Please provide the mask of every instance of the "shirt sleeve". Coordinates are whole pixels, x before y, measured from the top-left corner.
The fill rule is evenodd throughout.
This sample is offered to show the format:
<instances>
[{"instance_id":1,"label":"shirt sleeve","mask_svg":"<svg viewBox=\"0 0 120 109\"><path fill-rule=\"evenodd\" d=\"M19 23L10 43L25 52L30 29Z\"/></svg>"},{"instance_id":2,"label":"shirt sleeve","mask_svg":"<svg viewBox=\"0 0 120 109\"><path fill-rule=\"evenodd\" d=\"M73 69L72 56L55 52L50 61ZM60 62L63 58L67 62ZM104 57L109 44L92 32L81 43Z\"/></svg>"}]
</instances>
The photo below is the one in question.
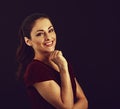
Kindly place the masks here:
<instances>
[{"instance_id":1,"label":"shirt sleeve","mask_svg":"<svg viewBox=\"0 0 120 109\"><path fill-rule=\"evenodd\" d=\"M52 70L49 68L47 68L49 67L41 63L37 62L34 63L28 66L24 77L25 85L26 83L27 87L31 86L35 83L37 82L41 82L49 80L54 80L54 76Z\"/></svg>"}]
</instances>

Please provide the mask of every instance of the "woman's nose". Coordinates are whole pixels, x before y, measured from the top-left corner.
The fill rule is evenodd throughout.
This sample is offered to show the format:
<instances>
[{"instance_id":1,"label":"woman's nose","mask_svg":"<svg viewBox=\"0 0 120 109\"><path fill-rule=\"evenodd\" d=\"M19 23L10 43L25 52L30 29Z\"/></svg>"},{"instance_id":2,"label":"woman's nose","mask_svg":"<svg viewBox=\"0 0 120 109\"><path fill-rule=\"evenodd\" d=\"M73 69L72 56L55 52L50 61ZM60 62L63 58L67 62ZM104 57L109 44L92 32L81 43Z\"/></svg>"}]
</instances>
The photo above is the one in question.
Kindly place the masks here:
<instances>
[{"instance_id":1,"label":"woman's nose","mask_svg":"<svg viewBox=\"0 0 120 109\"><path fill-rule=\"evenodd\" d=\"M50 40L50 34L49 33L45 33L45 40Z\"/></svg>"}]
</instances>

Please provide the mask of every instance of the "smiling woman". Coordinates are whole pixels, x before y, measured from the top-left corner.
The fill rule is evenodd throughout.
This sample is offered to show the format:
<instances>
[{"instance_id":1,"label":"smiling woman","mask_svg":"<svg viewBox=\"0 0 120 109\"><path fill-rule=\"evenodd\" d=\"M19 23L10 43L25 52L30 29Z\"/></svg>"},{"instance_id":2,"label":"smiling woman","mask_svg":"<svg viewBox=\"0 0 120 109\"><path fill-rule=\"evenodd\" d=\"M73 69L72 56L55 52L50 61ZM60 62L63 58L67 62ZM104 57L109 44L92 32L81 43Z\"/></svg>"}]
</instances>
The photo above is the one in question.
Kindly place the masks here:
<instances>
[{"instance_id":1,"label":"smiling woman","mask_svg":"<svg viewBox=\"0 0 120 109\"><path fill-rule=\"evenodd\" d=\"M47 18L41 18L37 20L36 19L34 26L31 31L31 39L29 39L29 38L25 36L24 39L25 37L25 41L27 45L32 47L34 50L35 54L34 59L38 59L39 58L43 60L44 60L44 58L43 53L44 55L47 54L45 55L50 54L48 53L54 51L56 43L56 35L53 27L49 19Z\"/></svg>"},{"instance_id":2,"label":"smiling woman","mask_svg":"<svg viewBox=\"0 0 120 109\"><path fill-rule=\"evenodd\" d=\"M17 50L17 60L19 64L18 71L18 77L22 77L24 81L28 95L31 101L32 107L34 109L87 109L88 107L88 103L83 91L82 90L76 78L71 66L62 54L62 51L57 50L55 49L56 43L56 34L53 26L50 19L47 15L43 14L35 13L25 18L23 22L19 32L20 44Z\"/></svg>"}]
</instances>

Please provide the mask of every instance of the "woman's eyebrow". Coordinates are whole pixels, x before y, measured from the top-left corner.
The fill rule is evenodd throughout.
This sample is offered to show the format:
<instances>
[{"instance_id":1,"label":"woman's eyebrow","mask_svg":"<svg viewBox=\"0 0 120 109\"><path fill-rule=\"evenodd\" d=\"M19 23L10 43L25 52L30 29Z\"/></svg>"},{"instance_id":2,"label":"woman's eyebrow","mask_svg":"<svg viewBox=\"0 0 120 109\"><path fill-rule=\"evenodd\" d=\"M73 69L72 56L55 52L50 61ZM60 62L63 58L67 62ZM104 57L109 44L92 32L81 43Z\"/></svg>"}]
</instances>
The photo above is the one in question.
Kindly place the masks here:
<instances>
[{"instance_id":1,"label":"woman's eyebrow","mask_svg":"<svg viewBox=\"0 0 120 109\"><path fill-rule=\"evenodd\" d=\"M44 30L40 29L42 30L37 30L36 33L42 31L40 32L44 32Z\"/></svg>"},{"instance_id":2,"label":"woman's eyebrow","mask_svg":"<svg viewBox=\"0 0 120 109\"><path fill-rule=\"evenodd\" d=\"M40 32L44 32L44 30L42 29L38 30L37 29L36 33L42 31ZM51 27L48 27L48 29L53 28L53 26L49 26Z\"/></svg>"},{"instance_id":3,"label":"woman's eyebrow","mask_svg":"<svg viewBox=\"0 0 120 109\"><path fill-rule=\"evenodd\" d=\"M50 29L52 27L53 29L53 26L51 26L47 29Z\"/></svg>"}]
</instances>

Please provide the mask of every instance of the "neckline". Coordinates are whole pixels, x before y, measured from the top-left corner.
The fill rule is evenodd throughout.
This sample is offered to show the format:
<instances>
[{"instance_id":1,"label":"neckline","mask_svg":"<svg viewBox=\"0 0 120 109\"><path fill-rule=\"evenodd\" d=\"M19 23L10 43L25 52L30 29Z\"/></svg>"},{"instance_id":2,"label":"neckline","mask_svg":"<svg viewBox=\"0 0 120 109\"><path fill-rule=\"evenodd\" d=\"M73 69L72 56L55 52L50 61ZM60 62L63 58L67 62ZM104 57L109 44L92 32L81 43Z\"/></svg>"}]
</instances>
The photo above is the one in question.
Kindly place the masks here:
<instances>
[{"instance_id":1,"label":"neckline","mask_svg":"<svg viewBox=\"0 0 120 109\"><path fill-rule=\"evenodd\" d=\"M51 69L52 70L53 70L58 73L59 73L59 72L49 65L37 59L33 59L32 61L37 61L44 65L45 66Z\"/></svg>"}]
</instances>

